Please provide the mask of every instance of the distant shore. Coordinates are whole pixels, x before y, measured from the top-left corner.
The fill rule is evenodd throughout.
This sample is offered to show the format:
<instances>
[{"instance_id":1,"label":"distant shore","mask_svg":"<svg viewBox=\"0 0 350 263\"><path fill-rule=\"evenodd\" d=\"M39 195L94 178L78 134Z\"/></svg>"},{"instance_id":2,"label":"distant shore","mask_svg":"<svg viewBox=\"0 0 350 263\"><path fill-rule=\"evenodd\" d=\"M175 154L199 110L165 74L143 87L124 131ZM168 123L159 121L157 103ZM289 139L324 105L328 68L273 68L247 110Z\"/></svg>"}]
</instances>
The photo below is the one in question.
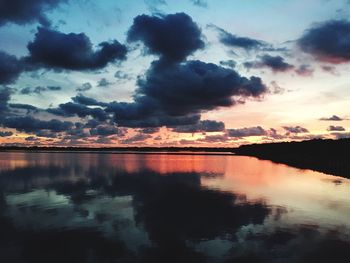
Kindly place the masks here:
<instances>
[{"instance_id":1,"label":"distant shore","mask_svg":"<svg viewBox=\"0 0 350 263\"><path fill-rule=\"evenodd\" d=\"M338 140L313 140L298 142L293 142L271 143L244 145L237 148L201 147L105 147L101 148L85 147L48 147L38 146L24 147L12 146L0 147L0 152L18 151L35 152L89 152L112 153L129 153L140 154L144 153L155 154L181 154L185 155L190 154L227 155L238 155L251 156L276 162L303 169L309 169L334 175L350 178L350 139L340 139Z\"/></svg>"},{"instance_id":2,"label":"distant shore","mask_svg":"<svg viewBox=\"0 0 350 263\"><path fill-rule=\"evenodd\" d=\"M33 152L42 151L65 152L114 152L151 153L185 153L222 153L233 154L236 148L226 148L204 147L104 147L100 148L90 147L55 147L35 146L25 147L11 146L1 147L0 145L0 152L11 151L20 151Z\"/></svg>"},{"instance_id":3,"label":"distant shore","mask_svg":"<svg viewBox=\"0 0 350 263\"><path fill-rule=\"evenodd\" d=\"M270 160L276 162L303 169L309 169L325 173L343 177L350 178L350 139L341 139L337 140L313 140L298 142L269 143L265 144L254 144L241 146L233 151L238 155L253 156L262 159Z\"/></svg>"}]
</instances>

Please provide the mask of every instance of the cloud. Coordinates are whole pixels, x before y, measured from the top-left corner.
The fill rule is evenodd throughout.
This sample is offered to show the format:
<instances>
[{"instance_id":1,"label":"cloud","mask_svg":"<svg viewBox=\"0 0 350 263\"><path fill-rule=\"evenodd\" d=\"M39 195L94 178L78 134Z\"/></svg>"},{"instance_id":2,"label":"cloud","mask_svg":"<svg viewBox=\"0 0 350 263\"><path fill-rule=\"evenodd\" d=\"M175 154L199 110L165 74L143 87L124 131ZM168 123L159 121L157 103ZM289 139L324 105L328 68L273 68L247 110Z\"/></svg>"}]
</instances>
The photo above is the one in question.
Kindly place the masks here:
<instances>
[{"instance_id":1,"label":"cloud","mask_svg":"<svg viewBox=\"0 0 350 263\"><path fill-rule=\"evenodd\" d=\"M79 92L84 92L89 90L93 88L92 87L91 83L87 82L85 83L83 83L80 87L76 88L76 91Z\"/></svg>"},{"instance_id":2,"label":"cloud","mask_svg":"<svg viewBox=\"0 0 350 263\"><path fill-rule=\"evenodd\" d=\"M256 126L256 127L243 128L237 129L227 129L227 134L229 137L233 137L237 138L255 136L260 136L267 135L267 131L265 130L260 126Z\"/></svg>"},{"instance_id":3,"label":"cloud","mask_svg":"<svg viewBox=\"0 0 350 263\"><path fill-rule=\"evenodd\" d=\"M263 48L268 46L268 44L262 41L246 37L241 37L230 33L221 28L214 25L210 25L210 27L213 27L219 34L219 38L220 42L226 46L240 48L242 48L246 50L251 50Z\"/></svg>"},{"instance_id":4,"label":"cloud","mask_svg":"<svg viewBox=\"0 0 350 263\"><path fill-rule=\"evenodd\" d=\"M29 132L27 133L35 132L41 130L48 130L56 132L62 132L66 131L73 126L73 123L64 121L64 122L56 119L48 120L50 121L45 121L34 118L30 116L16 116L14 117L8 117L3 119L1 123L4 127L11 128L13 128L19 131L24 132Z\"/></svg>"},{"instance_id":5,"label":"cloud","mask_svg":"<svg viewBox=\"0 0 350 263\"><path fill-rule=\"evenodd\" d=\"M71 117L75 115L80 116L78 117L84 118L88 116L93 116L91 117L95 118L100 121L105 121L109 118L106 112L100 108L90 108L85 105L77 103L72 102L68 102L66 103L60 104L58 108L53 108L47 109L47 113L48 112L55 115L67 117Z\"/></svg>"},{"instance_id":6,"label":"cloud","mask_svg":"<svg viewBox=\"0 0 350 263\"><path fill-rule=\"evenodd\" d=\"M192 125L185 125L173 128L172 131L174 132L183 133L187 133L206 132L217 132L224 131L225 127L225 124L222 122L215 121L211 120L204 120Z\"/></svg>"},{"instance_id":7,"label":"cloud","mask_svg":"<svg viewBox=\"0 0 350 263\"><path fill-rule=\"evenodd\" d=\"M221 66L225 66L231 68L235 68L236 64L237 63L233 60L222 60L224 61L220 61L219 63Z\"/></svg>"},{"instance_id":8,"label":"cloud","mask_svg":"<svg viewBox=\"0 0 350 263\"><path fill-rule=\"evenodd\" d=\"M47 130L37 130L39 131L35 131L34 134L38 137L53 138L57 138L58 136L59 135L55 132L54 132Z\"/></svg>"},{"instance_id":9,"label":"cloud","mask_svg":"<svg viewBox=\"0 0 350 263\"><path fill-rule=\"evenodd\" d=\"M194 5L205 8L208 7L208 4L206 0L190 0Z\"/></svg>"},{"instance_id":10,"label":"cloud","mask_svg":"<svg viewBox=\"0 0 350 263\"><path fill-rule=\"evenodd\" d=\"M125 144L131 144L136 143L143 142L148 139L152 138L152 136L148 134L143 134L139 133L141 134L137 134L124 140L121 140L120 143Z\"/></svg>"},{"instance_id":11,"label":"cloud","mask_svg":"<svg viewBox=\"0 0 350 263\"><path fill-rule=\"evenodd\" d=\"M42 94L42 92L53 91L58 91L62 89L61 87L57 86L48 86L46 87L38 86L34 88L30 87L26 87L20 90L20 93L25 95L36 94Z\"/></svg>"},{"instance_id":12,"label":"cloud","mask_svg":"<svg viewBox=\"0 0 350 263\"><path fill-rule=\"evenodd\" d=\"M152 16L142 15L135 18L132 26L128 32L128 42L142 41L148 49L148 53L160 56L159 60L153 61L150 67L143 76L138 78L137 83L138 87L133 96L134 102L110 102L106 108L106 112L115 114L114 120L119 126L136 128L157 127L165 126L174 128L183 125L199 125L201 113L221 107L228 107L238 103L242 103L247 98L258 98L267 92L267 88L258 77L253 76L249 78L240 76L236 71L213 64L199 61L185 61L188 56L205 45L201 38L201 31L188 15L181 13L163 16Z\"/></svg>"},{"instance_id":13,"label":"cloud","mask_svg":"<svg viewBox=\"0 0 350 263\"><path fill-rule=\"evenodd\" d=\"M141 15L134 18L133 24L129 30L127 38L129 42L141 41L147 47L148 53L158 55L164 60L173 62L176 61L182 61L189 55L195 51L204 47L204 43L201 37L201 31L196 23L191 18L191 17L184 13L177 13L164 16L155 16Z\"/></svg>"},{"instance_id":14,"label":"cloud","mask_svg":"<svg viewBox=\"0 0 350 263\"><path fill-rule=\"evenodd\" d=\"M23 70L23 67L20 61L14 56L8 54L2 51L0 51L0 62L1 60L0 67L0 85L3 84L10 84L14 82L19 76Z\"/></svg>"},{"instance_id":15,"label":"cloud","mask_svg":"<svg viewBox=\"0 0 350 263\"><path fill-rule=\"evenodd\" d=\"M41 141L40 140L40 139L34 136L28 136L30 137L26 137L25 140L31 142Z\"/></svg>"},{"instance_id":16,"label":"cloud","mask_svg":"<svg viewBox=\"0 0 350 263\"><path fill-rule=\"evenodd\" d=\"M148 8L152 13L160 13L159 7L162 6L167 5L167 2L164 0L144 0L144 1Z\"/></svg>"},{"instance_id":17,"label":"cloud","mask_svg":"<svg viewBox=\"0 0 350 263\"><path fill-rule=\"evenodd\" d=\"M261 68L266 67L270 68L273 72L285 72L290 70L294 68L294 66L285 62L283 57L279 56L278 56L262 55L259 60L250 62L246 62L245 61L244 66L249 69L252 68Z\"/></svg>"},{"instance_id":18,"label":"cloud","mask_svg":"<svg viewBox=\"0 0 350 263\"><path fill-rule=\"evenodd\" d=\"M221 106L224 107L234 105L236 102L233 96L242 97L257 97L263 94L267 89L262 82L260 78L252 77L250 79L240 76L236 71L218 66L214 64L197 61L189 61L183 64L178 64L165 66L158 62L154 62L144 78L138 81L139 88L137 91L136 101L140 98L146 97L152 100L165 112L171 115L177 116L184 115L191 113L199 113L202 111L211 110Z\"/></svg>"},{"instance_id":19,"label":"cloud","mask_svg":"<svg viewBox=\"0 0 350 263\"><path fill-rule=\"evenodd\" d=\"M126 57L127 50L125 46L121 44L116 40L109 42L103 42L98 45L98 49L94 50L90 39L83 33L78 34L72 33L67 34L47 28L39 27L34 39L34 40L27 45L29 52L29 56L24 59L31 67L35 67L53 69L80 70L94 70L103 68L109 63L124 60Z\"/></svg>"},{"instance_id":20,"label":"cloud","mask_svg":"<svg viewBox=\"0 0 350 263\"><path fill-rule=\"evenodd\" d=\"M114 77L120 80L132 80L133 78L132 76L126 73L125 73L120 70L118 70L114 75Z\"/></svg>"},{"instance_id":21,"label":"cloud","mask_svg":"<svg viewBox=\"0 0 350 263\"><path fill-rule=\"evenodd\" d=\"M9 131L0 131L0 137L9 137L13 135L13 132Z\"/></svg>"},{"instance_id":22,"label":"cloud","mask_svg":"<svg viewBox=\"0 0 350 263\"><path fill-rule=\"evenodd\" d=\"M95 128L90 129L90 134L94 136L96 135L101 136L108 136L112 135L119 134L119 130L115 127L110 125L100 125Z\"/></svg>"},{"instance_id":23,"label":"cloud","mask_svg":"<svg viewBox=\"0 0 350 263\"><path fill-rule=\"evenodd\" d=\"M78 96L72 97L72 101L76 103L88 106L100 106L104 107L108 105L107 103L100 102L95 99L88 97L85 96L81 94L76 95Z\"/></svg>"},{"instance_id":24,"label":"cloud","mask_svg":"<svg viewBox=\"0 0 350 263\"><path fill-rule=\"evenodd\" d=\"M27 104L15 103L10 103L9 106L10 107L12 108L26 110L27 112L27 114L33 111L37 111L38 109L38 108L32 105Z\"/></svg>"},{"instance_id":25,"label":"cloud","mask_svg":"<svg viewBox=\"0 0 350 263\"><path fill-rule=\"evenodd\" d=\"M334 66L324 65L322 67L321 65L321 69L325 72L331 73L331 74L335 75L337 74L336 69Z\"/></svg>"},{"instance_id":26,"label":"cloud","mask_svg":"<svg viewBox=\"0 0 350 263\"><path fill-rule=\"evenodd\" d=\"M271 83L270 92L273 94L283 94L285 91L285 89L279 85L276 81L271 81L270 85Z\"/></svg>"},{"instance_id":27,"label":"cloud","mask_svg":"<svg viewBox=\"0 0 350 263\"><path fill-rule=\"evenodd\" d=\"M303 64L299 66L295 71L299 76L308 77L312 76L314 71L314 69L312 69L310 65L304 64Z\"/></svg>"},{"instance_id":28,"label":"cloud","mask_svg":"<svg viewBox=\"0 0 350 263\"><path fill-rule=\"evenodd\" d=\"M1 26L7 23L14 23L22 25L24 24L36 22L37 21L44 25L48 25L50 23L45 14L46 12L51 10L56 7L63 2L68 2L65 0L35 0L33 1L23 0L5 1L0 1L0 26Z\"/></svg>"},{"instance_id":29,"label":"cloud","mask_svg":"<svg viewBox=\"0 0 350 263\"><path fill-rule=\"evenodd\" d=\"M336 126L330 125L327 129L327 131L345 131L345 128L341 126Z\"/></svg>"},{"instance_id":30,"label":"cloud","mask_svg":"<svg viewBox=\"0 0 350 263\"><path fill-rule=\"evenodd\" d=\"M228 107L240 103L245 99L251 97L259 97L267 92L267 88L258 77L245 78L239 75L236 71L218 66L214 64L197 61L189 61L179 64L168 64L164 65L161 61L154 61L144 77L138 81L138 87L132 103L118 102L110 103L106 110L115 113L115 120L119 125L129 127L159 127L164 125L169 127L174 126L195 124L200 120L200 113L222 107Z\"/></svg>"},{"instance_id":31,"label":"cloud","mask_svg":"<svg viewBox=\"0 0 350 263\"><path fill-rule=\"evenodd\" d=\"M287 132L292 133L309 133L309 132L306 128L299 126L283 126L282 128L286 130Z\"/></svg>"},{"instance_id":32,"label":"cloud","mask_svg":"<svg viewBox=\"0 0 350 263\"><path fill-rule=\"evenodd\" d=\"M336 139L345 139L350 138L350 133L332 133L333 137L334 135Z\"/></svg>"},{"instance_id":33,"label":"cloud","mask_svg":"<svg viewBox=\"0 0 350 263\"><path fill-rule=\"evenodd\" d=\"M0 121L6 111L8 110L8 101L10 100L11 94L11 89L7 87L0 87Z\"/></svg>"},{"instance_id":34,"label":"cloud","mask_svg":"<svg viewBox=\"0 0 350 263\"><path fill-rule=\"evenodd\" d=\"M147 128L143 128L139 130L140 133L151 134L153 134L159 132L160 129L157 127L149 127Z\"/></svg>"},{"instance_id":35,"label":"cloud","mask_svg":"<svg viewBox=\"0 0 350 263\"><path fill-rule=\"evenodd\" d=\"M167 114L160 109L158 109L155 101L147 98L138 99L138 101L129 103L123 102L114 102L110 103L106 109L106 112L114 114L114 120L119 126L123 127L138 128L154 127L169 126L167 127L182 125L188 125L196 123L200 120L200 115L196 114L183 116L171 116Z\"/></svg>"},{"instance_id":36,"label":"cloud","mask_svg":"<svg viewBox=\"0 0 350 263\"><path fill-rule=\"evenodd\" d=\"M346 120L336 115L332 115L331 117L324 117L319 119L322 121L341 121Z\"/></svg>"},{"instance_id":37,"label":"cloud","mask_svg":"<svg viewBox=\"0 0 350 263\"><path fill-rule=\"evenodd\" d=\"M302 37L298 40L298 44L302 51L309 53L314 56L317 60L325 62L337 64L339 63L350 62L350 22L346 20L330 20L325 22L317 24L313 27L307 30Z\"/></svg>"},{"instance_id":38,"label":"cloud","mask_svg":"<svg viewBox=\"0 0 350 263\"><path fill-rule=\"evenodd\" d=\"M213 143L223 143L228 141L229 140L230 140L229 136L226 135L228 134L225 134L221 135L210 135L203 137L205 138L197 139L196 142Z\"/></svg>"},{"instance_id":39,"label":"cloud","mask_svg":"<svg viewBox=\"0 0 350 263\"><path fill-rule=\"evenodd\" d=\"M107 87L112 84L112 83L107 80L106 78L103 78L98 81L98 85L96 86L101 87Z\"/></svg>"}]
</instances>

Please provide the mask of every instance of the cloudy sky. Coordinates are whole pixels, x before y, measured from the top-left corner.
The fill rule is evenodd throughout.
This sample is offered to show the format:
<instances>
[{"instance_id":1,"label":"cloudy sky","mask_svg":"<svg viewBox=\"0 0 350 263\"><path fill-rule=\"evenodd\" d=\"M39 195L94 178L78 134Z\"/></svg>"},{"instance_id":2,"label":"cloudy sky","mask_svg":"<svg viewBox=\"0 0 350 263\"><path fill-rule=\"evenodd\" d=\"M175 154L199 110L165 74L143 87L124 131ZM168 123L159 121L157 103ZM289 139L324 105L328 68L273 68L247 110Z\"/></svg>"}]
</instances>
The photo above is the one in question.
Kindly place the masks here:
<instances>
[{"instance_id":1,"label":"cloudy sky","mask_svg":"<svg viewBox=\"0 0 350 263\"><path fill-rule=\"evenodd\" d=\"M13 0L0 2L0 142L4 145L70 145L93 146L235 146L246 143L324 138L344 138L350 136L350 77L349 73L350 53L350 2L346 0L253 0L249 1L227 0L216 1L212 0L100 0Z\"/></svg>"}]
</instances>

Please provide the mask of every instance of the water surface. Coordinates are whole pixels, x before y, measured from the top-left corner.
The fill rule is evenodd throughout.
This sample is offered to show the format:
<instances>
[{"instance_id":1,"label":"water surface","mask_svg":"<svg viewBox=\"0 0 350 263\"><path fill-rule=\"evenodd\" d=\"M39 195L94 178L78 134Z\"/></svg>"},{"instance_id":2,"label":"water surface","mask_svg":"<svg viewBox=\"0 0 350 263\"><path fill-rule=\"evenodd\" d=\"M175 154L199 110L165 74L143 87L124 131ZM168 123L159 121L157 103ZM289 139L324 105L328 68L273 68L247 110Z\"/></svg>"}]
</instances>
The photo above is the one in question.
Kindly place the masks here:
<instances>
[{"instance_id":1,"label":"water surface","mask_svg":"<svg viewBox=\"0 0 350 263\"><path fill-rule=\"evenodd\" d=\"M9 152L0 154L0 262L183 262L350 262L350 180L307 170L302 170L249 157L233 156L150 154L49 153L31 153Z\"/></svg>"}]
</instances>

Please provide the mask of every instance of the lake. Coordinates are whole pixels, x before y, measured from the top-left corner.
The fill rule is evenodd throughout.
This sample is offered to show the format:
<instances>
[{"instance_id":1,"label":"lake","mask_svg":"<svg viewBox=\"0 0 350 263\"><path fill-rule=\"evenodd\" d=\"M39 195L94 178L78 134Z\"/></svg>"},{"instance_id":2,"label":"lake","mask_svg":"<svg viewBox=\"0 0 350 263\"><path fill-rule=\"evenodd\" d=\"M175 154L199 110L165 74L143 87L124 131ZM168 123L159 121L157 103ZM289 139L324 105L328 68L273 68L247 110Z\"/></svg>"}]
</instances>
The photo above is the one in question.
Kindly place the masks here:
<instances>
[{"instance_id":1,"label":"lake","mask_svg":"<svg viewBox=\"0 0 350 263\"><path fill-rule=\"evenodd\" d=\"M307 170L302 170L250 157L227 155L120 154L52 152L48 153L2 152L0 156L0 262L6 263L27 262L200 262L350 262L350 180Z\"/></svg>"}]
</instances>

